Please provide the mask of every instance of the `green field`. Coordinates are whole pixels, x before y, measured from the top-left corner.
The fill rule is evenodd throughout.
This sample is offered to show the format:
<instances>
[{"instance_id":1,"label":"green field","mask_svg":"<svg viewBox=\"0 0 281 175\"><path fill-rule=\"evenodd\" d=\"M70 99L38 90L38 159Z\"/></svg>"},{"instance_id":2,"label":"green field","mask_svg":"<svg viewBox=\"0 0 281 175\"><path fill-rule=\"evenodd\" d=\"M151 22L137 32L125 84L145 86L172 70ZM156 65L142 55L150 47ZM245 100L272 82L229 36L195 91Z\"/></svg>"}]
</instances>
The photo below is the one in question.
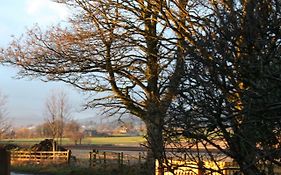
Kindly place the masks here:
<instances>
[{"instance_id":1,"label":"green field","mask_svg":"<svg viewBox=\"0 0 281 175\"><path fill-rule=\"evenodd\" d=\"M93 144L98 145L105 144L120 145L118 144L129 145L138 145L145 142L145 139L141 136L136 136L134 137L96 137L86 138L84 141L85 144Z\"/></svg>"},{"instance_id":2,"label":"green field","mask_svg":"<svg viewBox=\"0 0 281 175\"><path fill-rule=\"evenodd\" d=\"M89 137L85 138L82 140L82 144L105 145L126 145L131 146L138 145L145 142L145 139L141 136L135 136L133 137ZM4 139L0 140L0 144L15 144L28 146L36 144L45 139L46 138L33 138L31 139ZM64 145L74 144L75 143L67 138L63 138L62 143Z\"/></svg>"}]
</instances>

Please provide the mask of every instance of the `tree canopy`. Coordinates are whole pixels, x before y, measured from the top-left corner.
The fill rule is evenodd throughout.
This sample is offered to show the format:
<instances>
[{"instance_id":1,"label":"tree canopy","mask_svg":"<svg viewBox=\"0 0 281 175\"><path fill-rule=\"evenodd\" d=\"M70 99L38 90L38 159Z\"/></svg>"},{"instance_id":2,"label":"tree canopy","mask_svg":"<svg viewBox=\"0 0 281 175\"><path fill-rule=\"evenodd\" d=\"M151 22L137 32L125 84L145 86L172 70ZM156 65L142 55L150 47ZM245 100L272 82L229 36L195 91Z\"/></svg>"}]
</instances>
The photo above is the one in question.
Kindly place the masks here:
<instances>
[{"instance_id":1,"label":"tree canopy","mask_svg":"<svg viewBox=\"0 0 281 175\"><path fill-rule=\"evenodd\" d=\"M146 124L148 145L151 150L148 156L158 160L160 167L160 174L163 174L164 164L168 162L165 158L165 147L167 143L176 144L192 147L202 145L208 152L209 146L214 147L224 155L231 158L239 164L241 171L248 175L260 174L262 170L257 166L261 162L279 163L277 153L280 148L280 61L280 20L280 0L232 0L228 1L188 0L90 0L64 0L60 1L75 9L67 27L55 26L46 31L42 31L39 27L35 27L27 32L25 36L19 40L15 40L10 46L2 51L1 56L4 63L20 67L19 75L43 79L45 81L63 81L90 93L99 92L99 98L93 95L87 104L89 108L102 107L112 115L130 113L142 119ZM200 154L194 157L200 163ZM155 171L152 165L149 170Z\"/></svg>"},{"instance_id":2,"label":"tree canopy","mask_svg":"<svg viewBox=\"0 0 281 175\"><path fill-rule=\"evenodd\" d=\"M192 59L188 64L185 81L181 86L181 93L171 107L171 117L167 123L167 135L187 138L192 141L185 143L179 142L180 147L200 146L204 149L214 148L222 154L232 158L239 164L241 171L245 174L262 174L263 170L269 174L273 174L272 166L280 166L280 113L281 78L280 45L281 20L280 1L211 1L205 3L208 16L200 15L195 17L193 12L184 10L185 15L190 17L189 22L194 28L184 27L186 39L191 40ZM213 154L209 150L209 157L215 160L217 152ZM264 170L260 164L266 164Z\"/></svg>"},{"instance_id":3,"label":"tree canopy","mask_svg":"<svg viewBox=\"0 0 281 175\"><path fill-rule=\"evenodd\" d=\"M34 27L20 40L14 41L3 53L4 62L21 68L19 75L39 78L48 81L62 81L88 92L99 92L100 98L94 98L88 101L88 107L92 108L102 106L112 114L130 113L142 119L146 124L148 145L151 149L150 157L158 159L161 165L164 155L164 143L162 135L163 122L168 108L173 99L178 93L177 89L184 72L183 68L184 64L183 42L181 36L172 31L164 20L160 18L155 8L157 2L144 0L137 1L133 0L115 0L99 1L70 0L61 2L67 4L75 9L73 17L69 20L69 24L66 29L59 26L53 27L46 31L42 31L39 27ZM155 169L152 165L151 172Z\"/></svg>"}]
</instances>

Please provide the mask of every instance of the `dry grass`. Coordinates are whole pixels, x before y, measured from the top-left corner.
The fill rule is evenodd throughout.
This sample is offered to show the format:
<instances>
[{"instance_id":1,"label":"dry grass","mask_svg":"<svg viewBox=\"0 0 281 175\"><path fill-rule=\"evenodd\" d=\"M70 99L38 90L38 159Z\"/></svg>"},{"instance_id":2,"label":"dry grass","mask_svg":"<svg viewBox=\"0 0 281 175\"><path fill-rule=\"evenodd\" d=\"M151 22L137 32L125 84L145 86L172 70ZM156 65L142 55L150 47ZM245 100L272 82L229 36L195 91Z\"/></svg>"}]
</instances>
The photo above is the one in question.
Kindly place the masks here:
<instances>
[{"instance_id":1,"label":"dry grass","mask_svg":"<svg viewBox=\"0 0 281 175\"><path fill-rule=\"evenodd\" d=\"M138 145L146 141L145 140L142 136L135 136L133 137L89 137L85 138L82 140L82 144L104 145L106 144L111 145ZM24 138L22 139L4 139L0 141L0 144L16 144L20 145L29 146L36 144L45 139L46 138L34 138L26 139L28 138ZM67 138L63 138L63 144L74 144Z\"/></svg>"}]
</instances>

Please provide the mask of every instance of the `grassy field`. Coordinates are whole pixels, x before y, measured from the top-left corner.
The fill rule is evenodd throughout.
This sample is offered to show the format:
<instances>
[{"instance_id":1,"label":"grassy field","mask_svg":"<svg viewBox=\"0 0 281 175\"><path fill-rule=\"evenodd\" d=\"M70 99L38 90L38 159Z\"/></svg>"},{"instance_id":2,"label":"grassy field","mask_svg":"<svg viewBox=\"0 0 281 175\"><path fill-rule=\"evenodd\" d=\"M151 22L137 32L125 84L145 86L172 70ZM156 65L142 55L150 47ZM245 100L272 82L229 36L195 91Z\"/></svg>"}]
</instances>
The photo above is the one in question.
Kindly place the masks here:
<instances>
[{"instance_id":1,"label":"grassy field","mask_svg":"<svg viewBox=\"0 0 281 175\"><path fill-rule=\"evenodd\" d=\"M145 139L141 136L135 136L133 137L89 137L85 138L82 140L82 144L105 145L127 145L129 146L138 145L145 142ZM36 144L45 139L46 138L33 138L29 139L6 139L0 140L0 144L9 144L7 143L13 144L24 145L28 146ZM74 144L75 143L67 138L63 138L62 143L64 145Z\"/></svg>"},{"instance_id":2,"label":"grassy field","mask_svg":"<svg viewBox=\"0 0 281 175\"><path fill-rule=\"evenodd\" d=\"M12 165L11 169L13 172L30 173L34 173L56 175L94 175L92 174L99 175L127 175L146 174L145 169L137 167L131 166L126 166L121 169L117 168L113 166L109 166L105 169L102 167L88 168L88 156L85 163L83 163L84 166L80 166L82 159L75 163L75 165L67 166L69 165L59 165L51 164L53 165L29 164L22 164ZM103 145L116 145L137 146L140 144L145 142L145 140L141 135L136 137L87 137L82 140L82 144ZM0 141L0 144L9 144L7 143L13 144L29 146L36 144L45 139L46 138L33 138L31 139L5 139ZM63 144L68 145L73 143L67 138L63 138ZM88 155L88 149L87 151L87 157ZM73 154L75 153L73 150Z\"/></svg>"},{"instance_id":3,"label":"grassy field","mask_svg":"<svg viewBox=\"0 0 281 175\"><path fill-rule=\"evenodd\" d=\"M16 165L11 167L12 172L27 173L45 174L52 175L137 175L139 174L143 175L147 174L146 170L145 168L141 168L137 166L132 165L130 166L125 166L121 169L117 168L118 167L108 166L107 168L99 167L92 168L88 167L66 166L68 165L42 165L31 164L27 165Z\"/></svg>"},{"instance_id":4,"label":"grassy field","mask_svg":"<svg viewBox=\"0 0 281 175\"><path fill-rule=\"evenodd\" d=\"M145 139L141 136L137 136L135 137L98 137L92 138L94 137L88 138L86 138L84 143L93 144L99 145L102 144L110 144L114 145L118 144L129 145L139 145L141 143L145 142Z\"/></svg>"}]
</instances>

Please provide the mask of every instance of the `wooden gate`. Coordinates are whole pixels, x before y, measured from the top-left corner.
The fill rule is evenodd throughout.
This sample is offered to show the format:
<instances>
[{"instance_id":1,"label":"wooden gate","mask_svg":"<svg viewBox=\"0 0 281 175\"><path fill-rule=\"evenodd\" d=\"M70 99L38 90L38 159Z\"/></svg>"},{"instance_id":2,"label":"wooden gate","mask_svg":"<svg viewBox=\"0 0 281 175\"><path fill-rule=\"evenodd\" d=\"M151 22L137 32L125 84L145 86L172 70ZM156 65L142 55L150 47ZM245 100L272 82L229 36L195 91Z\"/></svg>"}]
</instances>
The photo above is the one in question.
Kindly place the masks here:
<instances>
[{"instance_id":1,"label":"wooden gate","mask_svg":"<svg viewBox=\"0 0 281 175\"><path fill-rule=\"evenodd\" d=\"M71 154L71 151L69 150L67 151L11 151L11 162L12 164L22 162L38 163L36 164L43 163L69 163Z\"/></svg>"}]
</instances>

